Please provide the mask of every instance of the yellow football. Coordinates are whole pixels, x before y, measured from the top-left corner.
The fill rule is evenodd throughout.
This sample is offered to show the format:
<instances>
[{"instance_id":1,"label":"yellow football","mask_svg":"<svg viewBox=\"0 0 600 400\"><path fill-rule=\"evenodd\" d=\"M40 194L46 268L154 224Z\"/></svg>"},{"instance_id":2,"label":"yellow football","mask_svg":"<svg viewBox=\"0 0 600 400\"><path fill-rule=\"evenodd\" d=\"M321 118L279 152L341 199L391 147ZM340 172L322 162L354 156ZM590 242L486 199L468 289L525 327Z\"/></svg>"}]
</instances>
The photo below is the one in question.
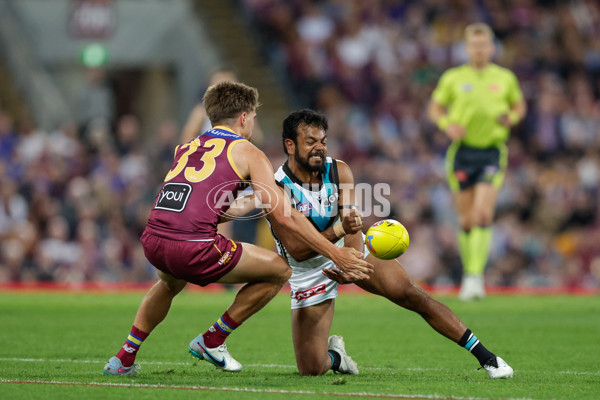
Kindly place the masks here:
<instances>
[{"instance_id":1,"label":"yellow football","mask_svg":"<svg viewBox=\"0 0 600 400\"><path fill-rule=\"evenodd\" d=\"M375 257L386 260L397 258L405 252L409 245L410 241L408 232L404 226L398 221L391 219L386 219L374 223L367 231L365 241L368 249Z\"/></svg>"}]
</instances>

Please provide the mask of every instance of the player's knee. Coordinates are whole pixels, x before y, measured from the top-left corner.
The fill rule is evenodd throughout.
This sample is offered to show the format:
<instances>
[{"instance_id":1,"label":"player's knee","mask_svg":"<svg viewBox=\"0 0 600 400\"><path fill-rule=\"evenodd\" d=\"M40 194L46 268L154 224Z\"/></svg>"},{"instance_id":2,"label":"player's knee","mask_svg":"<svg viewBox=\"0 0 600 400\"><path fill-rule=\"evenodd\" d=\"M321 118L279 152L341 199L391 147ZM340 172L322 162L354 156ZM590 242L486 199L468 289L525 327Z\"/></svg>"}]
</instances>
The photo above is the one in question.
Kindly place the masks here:
<instances>
[{"instance_id":1,"label":"player's knee","mask_svg":"<svg viewBox=\"0 0 600 400\"><path fill-rule=\"evenodd\" d=\"M324 374L328 370L323 370L323 368L320 368L316 365L307 365L305 366L299 366L299 374L302 376L319 376Z\"/></svg>"},{"instance_id":2,"label":"player's knee","mask_svg":"<svg viewBox=\"0 0 600 400\"><path fill-rule=\"evenodd\" d=\"M290 278L292 274L292 271L289 265L286 262L286 264L283 271L282 272L281 276L281 280L283 284L287 283Z\"/></svg>"},{"instance_id":3,"label":"player's knee","mask_svg":"<svg viewBox=\"0 0 600 400\"><path fill-rule=\"evenodd\" d=\"M323 372L318 372L315 370L309 370L307 371L301 371L299 372L301 376L319 376L323 374Z\"/></svg>"},{"instance_id":4,"label":"player's knee","mask_svg":"<svg viewBox=\"0 0 600 400\"><path fill-rule=\"evenodd\" d=\"M408 308L407 306L408 296L408 292L407 288L403 285L396 285L392 288L385 288L379 292L385 297L396 304L402 306L400 307Z\"/></svg>"},{"instance_id":5,"label":"player's knee","mask_svg":"<svg viewBox=\"0 0 600 400\"><path fill-rule=\"evenodd\" d=\"M292 271L289 265L286 260L282 257L278 256L275 263L275 273L272 279L277 283L281 284L281 286L285 285L292 275Z\"/></svg>"},{"instance_id":6,"label":"player's knee","mask_svg":"<svg viewBox=\"0 0 600 400\"><path fill-rule=\"evenodd\" d=\"M473 226L472 223L472 218L468 215L460 215L458 218L461 229L468 232Z\"/></svg>"},{"instance_id":7,"label":"player's knee","mask_svg":"<svg viewBox=\"0 0 600 400\"><path fill-rule=\"evenodd\" d=\"M289 265L287 265L287 266L284 273L284 281L286 282L290 279L292 275L292 271Z\"/></svg>"},{"instance_id":8,"label":"player's knee","mask_svg":"<svg viewBox=\"0 0 600 400\"><path fill-rule=\"evenodd\" d=\"M394 301L406 309L419 312L421 309L423 304L427 303L427 298L429 295L417 286L411 282L410 284L405 285L396 292Z\"/></svg>"},{"instance_id":9,"label":"player's knee","mask_svg":"<svg viewBox=\"0 0 600 400\"><path fill-rule=\"evenodd\" d=\"M187 283L183 281L165 280L161 280L162 283L167 290L174 296L178 294L178 293L182 291L186 284Z\"/></svg>"},{"instance_id":10,"label":"player's knee","mask_svg":"<svg viewBox=\"0 0 600 400\"><path fill-rule=\"evenodd\" d=\"M493 212L488 210L483 210L478 212L475 216L474 226L485 227L491 224L493 219Z\"/></svg>"}]
</instances>

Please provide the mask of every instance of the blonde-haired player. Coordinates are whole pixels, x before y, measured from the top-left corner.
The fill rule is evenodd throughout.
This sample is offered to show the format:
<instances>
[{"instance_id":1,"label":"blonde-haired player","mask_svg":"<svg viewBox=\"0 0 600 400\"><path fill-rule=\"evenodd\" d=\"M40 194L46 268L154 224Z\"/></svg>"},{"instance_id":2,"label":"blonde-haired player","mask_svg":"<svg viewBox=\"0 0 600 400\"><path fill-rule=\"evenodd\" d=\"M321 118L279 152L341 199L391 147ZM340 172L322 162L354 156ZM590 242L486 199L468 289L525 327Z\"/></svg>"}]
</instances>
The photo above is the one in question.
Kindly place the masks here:
<instances>
[{"instance_id":1,"label":"blonde-haired player","mask_svg":"<svg viewBox=\"0 0 600 400\"><path fill-rule=\"evenodd\" d=\"M512 72L491 62L494 51L494 34L487 24L475 23L466 27L465 35L468 63L448 70L441 77L432 97L428 111L429 117L452 141L446 156L446 168L449 185L454 194L454 201L457 209L460 228L458 240L463 267L463 277L459 298L465 301L485 297L483 274L488 259L492 233L491 225L493 221L498 190L502 185L507 165L507 148L505 144L509 137L510 129L522 120L526 112L526 105L517 80Z\"/></svg>"}]
</instances>

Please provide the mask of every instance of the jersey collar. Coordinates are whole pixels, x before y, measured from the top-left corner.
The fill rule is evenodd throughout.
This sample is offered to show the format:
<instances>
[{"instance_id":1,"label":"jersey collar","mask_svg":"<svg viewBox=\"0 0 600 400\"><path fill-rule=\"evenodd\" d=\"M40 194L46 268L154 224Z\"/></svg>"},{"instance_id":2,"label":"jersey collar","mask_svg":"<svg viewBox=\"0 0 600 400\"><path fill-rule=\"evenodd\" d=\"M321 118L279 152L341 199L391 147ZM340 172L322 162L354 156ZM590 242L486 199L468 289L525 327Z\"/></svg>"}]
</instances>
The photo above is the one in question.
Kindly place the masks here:
<instances>
[{"instance_id":1,"label":"jersey collar","mask_svg":"<svg viewBox=\"0 0 600 400\"><path fill-rule=\"evenodd\" d=\"M472 72L478 75L483 75L490 71L490 66L491 68L492 64L490 61L484 68L480 69L476 69L474 68L468 63L466 65Z\"/></svg>"},{"instance_id":2,"label":"jersey collar","mask_svg":"<svg viewBox=\"0 0 600 400\"><path fill-rule=\"evenodd\" d=\"M297 177L292 171L289 167L288 161L286 161L283 165L282 167L284 172L290 179L294 183L307 188L314 192L317 192L321 190L323 184L323 180L322 173L320 173L321 177L318 184L318 189L314 190L312 188L317 185L315 184L311 184L304 182Z\"/></svg>"},{"instance_id":3,"label":"jersey collar","mask_svg":"<svg viewBox=\"0 0 600 400\"><path fill-rule=\"evenodd\" d=\"M237 136L241 136L236 133L230 128L226 126L222 125L219 125L214 127L211 129L216 129L225 130L237 135Z\"/></svg>"}]
</instances>

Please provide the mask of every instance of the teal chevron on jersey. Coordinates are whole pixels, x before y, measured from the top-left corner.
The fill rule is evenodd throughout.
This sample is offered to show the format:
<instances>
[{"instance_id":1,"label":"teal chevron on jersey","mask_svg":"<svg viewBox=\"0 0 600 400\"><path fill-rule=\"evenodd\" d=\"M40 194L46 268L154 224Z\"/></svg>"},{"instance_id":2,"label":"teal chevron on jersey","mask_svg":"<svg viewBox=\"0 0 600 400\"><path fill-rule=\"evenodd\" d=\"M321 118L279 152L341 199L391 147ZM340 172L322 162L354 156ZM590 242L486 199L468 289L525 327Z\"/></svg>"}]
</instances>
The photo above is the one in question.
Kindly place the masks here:
<instances>
[{"instance_id":1,"label":"teal chevron on jersey","mask_svg":"<svg viewBox=\"0 0 600 400\"><path fill-rule=\"evenodd\" d=\"M310 220L317 229L322 232L330 226L338 215L339 183L336 161L327 156L325 163L321 183L312 185L301 182L291 171L286 163L279 168L275 174L275 179L287 192L290 196L293 206Z\"/></svg>"}]
</instances>

